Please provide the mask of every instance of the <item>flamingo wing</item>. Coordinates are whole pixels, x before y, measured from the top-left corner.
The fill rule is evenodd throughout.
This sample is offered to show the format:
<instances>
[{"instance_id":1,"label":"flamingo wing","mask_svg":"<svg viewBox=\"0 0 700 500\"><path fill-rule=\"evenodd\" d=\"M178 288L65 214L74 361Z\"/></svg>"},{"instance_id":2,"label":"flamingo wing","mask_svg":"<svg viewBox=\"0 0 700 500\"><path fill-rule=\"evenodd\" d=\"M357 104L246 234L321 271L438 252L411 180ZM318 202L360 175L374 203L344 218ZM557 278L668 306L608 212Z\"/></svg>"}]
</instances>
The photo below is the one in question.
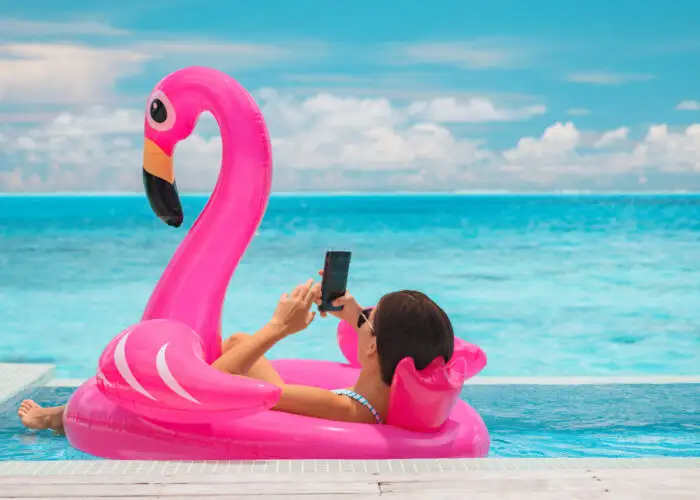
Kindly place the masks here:
<instances>
[{"instance_id":1,"label":"flamingo wing","mask_svg":"<svg viewBox=\"0 0 700 500\"><path fill-rule=\"evenodd\" d=\"M97 374L97 384L99 389L107 398L139 415L169 422L205 422L210 419L212 412L225 412L233 418L245 417L271 408L279 399L280 389L276 386L245 377L229 375L213 368L205 362L203 345L199 336L184 323L163 319L155 319L141 322L124 330L110 342L99 359Z\"/></svg>"}]
</instances>

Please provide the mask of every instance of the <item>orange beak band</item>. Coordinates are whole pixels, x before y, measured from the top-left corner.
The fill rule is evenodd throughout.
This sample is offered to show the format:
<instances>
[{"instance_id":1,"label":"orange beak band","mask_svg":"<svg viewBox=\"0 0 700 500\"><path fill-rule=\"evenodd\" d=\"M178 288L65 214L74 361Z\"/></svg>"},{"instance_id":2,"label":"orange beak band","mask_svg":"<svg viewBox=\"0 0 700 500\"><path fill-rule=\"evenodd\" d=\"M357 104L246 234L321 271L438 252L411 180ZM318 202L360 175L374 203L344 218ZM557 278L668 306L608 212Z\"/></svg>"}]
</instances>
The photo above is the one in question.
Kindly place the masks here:
<instances>
[{"instance_id":1,"label":"orange beak band","mask_svg":"<svg viewBox=\"0 0 700 500\"><path fill-rule=\"evenodd\" d=\"M162 221L171 226L179 227L184 219L183 211L175 181L172 157L163 152L161 148L151 140L146 139L144 148L143 171L143 183L150 204L153 211Z\"/></svg>"},{"instance_id":2,"label":"orange beak band","mask_svg":"<svg viewBox=\"0 0 700 500\"><path fill-rule=\"evenodd\" d=\"M145 140L143 156L143 167L145 171L155 176L172 184L174 183L174 170L172 157L166 154L156 143L151 140L146 138Z\"/></svg>"}]
</instances>

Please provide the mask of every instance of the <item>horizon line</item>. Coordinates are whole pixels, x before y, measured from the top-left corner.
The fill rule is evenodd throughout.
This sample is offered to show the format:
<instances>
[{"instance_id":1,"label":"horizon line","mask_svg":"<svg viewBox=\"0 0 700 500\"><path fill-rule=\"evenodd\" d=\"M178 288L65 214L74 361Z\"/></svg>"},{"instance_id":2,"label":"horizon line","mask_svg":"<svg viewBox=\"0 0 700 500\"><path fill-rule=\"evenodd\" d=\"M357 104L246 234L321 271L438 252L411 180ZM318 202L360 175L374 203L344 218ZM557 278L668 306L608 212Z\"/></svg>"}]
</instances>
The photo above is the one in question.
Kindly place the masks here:
<instances>
[{"instance_id":1,"label":"horizon line","mask_svg":"<svg viewBox=\"0 0 700 500\"><path fill-rule=\"evenodd\" d=\"M460 190L456 191L283 191L271 192L270 197L300 197L307 196L311 197L350 196L483 196L596 196L604 195L611 196L617 195L636 196L693 196L700 195L700 191L677 190L641 191L610 190L606 191L586 190L519 191L504 190ZM143 192L137 191L112 191L108 192L90 191L69 191L57 192L0 192L0 197L130 197L145 196ZM192 191L179 193L183 197L206 197L211 196L211 192Z\"/></svg>"}]
</instances>

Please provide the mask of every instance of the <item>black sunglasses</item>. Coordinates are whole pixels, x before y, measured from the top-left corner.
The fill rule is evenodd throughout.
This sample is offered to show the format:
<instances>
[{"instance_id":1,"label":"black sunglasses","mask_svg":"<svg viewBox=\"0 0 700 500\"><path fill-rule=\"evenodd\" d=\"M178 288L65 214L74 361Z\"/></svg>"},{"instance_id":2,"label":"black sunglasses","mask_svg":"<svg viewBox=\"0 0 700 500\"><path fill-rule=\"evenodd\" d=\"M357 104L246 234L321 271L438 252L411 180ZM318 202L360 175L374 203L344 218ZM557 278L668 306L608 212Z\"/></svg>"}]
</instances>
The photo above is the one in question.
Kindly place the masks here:
<instances>
[{"instance_id":1,"label":"black sunglasses","mask_svg":"<svg viewBox=\"0 0 700 500\"><path fill-rule=\"evenodd\" d=\"M369 317L373 308L367 308L362 310L358 318L357 323L357 328L360 329L365 323L369 321Z\"/></svg>"}]
</instances>

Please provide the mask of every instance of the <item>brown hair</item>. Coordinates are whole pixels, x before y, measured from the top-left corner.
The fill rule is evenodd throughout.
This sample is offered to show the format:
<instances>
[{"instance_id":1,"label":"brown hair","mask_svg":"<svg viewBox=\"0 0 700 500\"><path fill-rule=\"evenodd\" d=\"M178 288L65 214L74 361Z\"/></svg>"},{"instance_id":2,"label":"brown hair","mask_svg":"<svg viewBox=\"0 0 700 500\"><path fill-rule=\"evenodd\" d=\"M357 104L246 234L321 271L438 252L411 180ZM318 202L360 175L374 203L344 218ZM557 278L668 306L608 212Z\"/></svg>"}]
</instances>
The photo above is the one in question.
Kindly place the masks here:
<instances>
[{"instance_id":1,"label":"brown hair","mask_svg":"<svg viewBox=\"0 0 700 500\"><path fill-rule=\"evenodd\" d=\"M421 292L410 290L403 290L384 295L378 303L373 320L373 324L377 340L377 348L382 379L387 385L391 385L396 367L401 360L407 357L413 358L417 370L425 369L437 356L442 356L446 363L450 360L454 351L454 333L452 325L447 315L439 305Z\"/></svg>"}]
</instances>

